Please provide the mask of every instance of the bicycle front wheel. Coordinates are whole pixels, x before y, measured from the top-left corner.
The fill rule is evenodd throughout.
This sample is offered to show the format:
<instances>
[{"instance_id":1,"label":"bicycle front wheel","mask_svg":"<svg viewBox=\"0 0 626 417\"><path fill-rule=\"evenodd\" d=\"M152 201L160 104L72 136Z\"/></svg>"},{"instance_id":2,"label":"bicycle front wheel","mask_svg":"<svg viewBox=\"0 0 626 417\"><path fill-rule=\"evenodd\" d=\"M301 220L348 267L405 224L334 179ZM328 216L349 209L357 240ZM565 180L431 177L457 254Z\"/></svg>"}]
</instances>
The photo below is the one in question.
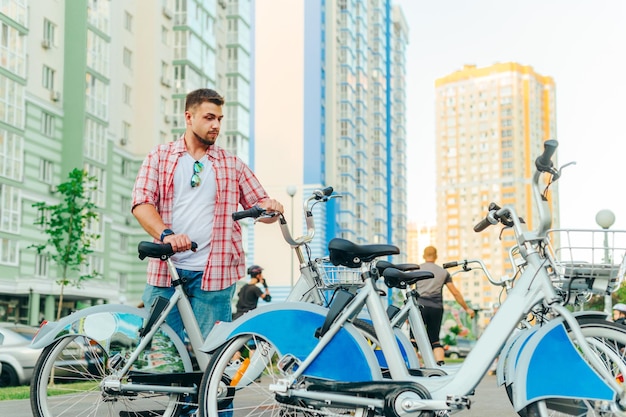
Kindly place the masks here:
<instances>
[{"instance_id":1,"label":"bicycle front wheel","mask_svg":"<svg viewBox=\"0 0 626 417\"><path fill-rule=\"evenodd\" d=\"M579 323L584 336L589 342L592 349L605 366L618 381L623 381L624 377L620 372L617 361L626 362L625 348L626 344L626 327L609 321L595 318L584 318ZM548 399L531 404L519 412L520 415L530 417L555 417L580 416L625 417L626 413L620 410L616 409L616 405L606 402L582 400L554 399Z\"/></svg>"},{"instance_id":2,"label":"bicycle front wheel","mask_svg":"<svg viewBox=\"0 0 626 417\"><path fill-rule=\"evenodd\" d=\"M201 417L227 417L236 416L257 417L309 415L316 415L316 410L322 415L352 415L373 416L372 411L365 409L361 410L332 407L321 401L314 402L281 395L270 389L270 385L276 383L286 376L281 373L280 366L288 373L289 364L279 364L280 354L274 345L262 338L252 335L243 335L229 341L222 348L211 355L211 361L205 372L199 391L199 412Z\"/></svg>"},{"instance_id":3,"label":"bicycle front wheel","mask_svg":"<svg viewBox=\"0 0 626 417\"><path fill-rule=\"evenodd\" d=\"M113 416L144 417L155 416L174 417L178 415L180 403L180 394L145 392L131 392L123 393L106 387L106 382L111 376L108 353L94 340L85 336L73 335L58 340L44 349L35 367L31 384L31 405L34 417L84 416L89 417L108 417Z\"/></svg>"}]
</instances>

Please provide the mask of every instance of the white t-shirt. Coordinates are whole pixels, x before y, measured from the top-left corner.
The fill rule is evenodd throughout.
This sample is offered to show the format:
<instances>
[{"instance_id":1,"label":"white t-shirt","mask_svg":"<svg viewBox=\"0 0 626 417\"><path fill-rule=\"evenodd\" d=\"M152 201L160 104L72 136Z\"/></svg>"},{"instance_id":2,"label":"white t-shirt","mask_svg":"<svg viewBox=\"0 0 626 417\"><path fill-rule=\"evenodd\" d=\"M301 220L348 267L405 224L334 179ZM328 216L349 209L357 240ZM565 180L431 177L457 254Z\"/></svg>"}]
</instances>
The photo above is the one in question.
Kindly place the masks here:
<instances>
[{"instance_id":1,"label":"white t-shirt","mask_svg":"<svg viewBox=\"0 0 626 417\"><path fill-rule=\"evenodd\" d=\"M205 154L199 161L203 166L202 172L198 173L201 183L195 187L191 187L191 179L194 173L194 167L195 160L186 152L179 160L174 175L174 199L172 221L172 230L176 233L188 235L192 241L198 244L197 252L189 251L177 253L171 258L175 266L182 269L196 271L201 271L205 269L209 253L214 220L216 195L216 179L212 164Z\"/></svg>"}]
</instances>

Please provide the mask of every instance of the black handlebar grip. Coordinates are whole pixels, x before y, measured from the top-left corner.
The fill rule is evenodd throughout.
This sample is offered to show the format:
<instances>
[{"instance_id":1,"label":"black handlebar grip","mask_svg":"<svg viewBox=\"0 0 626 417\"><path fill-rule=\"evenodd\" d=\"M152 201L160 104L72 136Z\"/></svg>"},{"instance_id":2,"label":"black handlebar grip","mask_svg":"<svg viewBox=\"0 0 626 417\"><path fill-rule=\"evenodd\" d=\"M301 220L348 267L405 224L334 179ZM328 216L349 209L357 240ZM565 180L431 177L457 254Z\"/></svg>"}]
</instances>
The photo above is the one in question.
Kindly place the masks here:
<instances>
[{"instance_id":1,"label":"black handlebar grip","mask_svg":"<svg viewBox=\"0 0 626 417\"><path fill-rule=\"evenodd\" d=\"M263 214L265 213L265 209L262 208L258 206L255 206L249 209L236 212L235 211L232 215L233 220L236 221L246 218L257 218Z\"/></svg>"},{"instance_id":2,"label":"black handlebar grip","mask_svg":"<svg viewBox=\"0 0 626 417\"><path fill-rule=\"evenodd\" d=\"M535 163L536 167L539 171L544 172L549 171L553 165L551 159L555 152L558 146L558 141L551 139L544 142L544 152L536 159Z\"/></svg>"},{"instance_id":3,"label":"black handlebar grip","mask_svg":"<svg viewBox=\"0 0 626 417\"><path fill-rule=\"evenodd\" d=\"M474 226L473 230L476 232L481 232L491 225L491 222L488 221L487 218L484 218L478 223Z\"/></svg>"},{"instance_id":4,"label":"black handlebar grip","mask_svg":"<svg viewBox=\"0 0 626 417\"><path fill-rule=\"evenodd\" d=\"M442 267L445 269L458 266L458 261L451 261L453 262L448 262L443 264Z\"/></svg>"},{"instance_id":5,"label":"black handlebar grip","mask_svg":"<svg viewBox=\"0 0 626 417\"><path fill-rule=\"evenodd\" d=\"M315 190L313 193L315 197L316 200L324 200L331 195L333 191L333 187L330 187L330 186L320 190Z\"/></svg>"}]
</instances>

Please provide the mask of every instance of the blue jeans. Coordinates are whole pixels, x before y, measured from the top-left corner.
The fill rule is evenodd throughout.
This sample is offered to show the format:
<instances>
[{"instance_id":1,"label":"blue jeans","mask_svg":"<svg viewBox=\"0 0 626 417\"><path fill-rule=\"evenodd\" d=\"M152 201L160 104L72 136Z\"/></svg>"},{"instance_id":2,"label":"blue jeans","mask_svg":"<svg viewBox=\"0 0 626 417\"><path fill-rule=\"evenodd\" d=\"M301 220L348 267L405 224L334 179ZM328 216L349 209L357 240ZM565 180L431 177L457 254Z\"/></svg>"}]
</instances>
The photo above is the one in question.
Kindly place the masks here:
<instances>
[{"instance_id":1,"label":"blue jeans","mask_svg":"<svg viewBox=\"0 0 626 417\"><path fill-rule=\"evenodd\" d=\"M201 286L203 271L192 271L176 269L183 283L182 286L189 298L190 302L204 339L205 339L213 327L216 321L230 322L232 319L232 312L231 303L235 290L235 284L222 290L216 291L202 291ZM155 298L159 296L167 298L171 297L174 292L174 287L158 287L147 284L143 293L142 299L146 308L150 308ZM182 322L177 306L176 305L165 320L180 337L184 342L185 334Z\"/></svg>"}]
</instances>

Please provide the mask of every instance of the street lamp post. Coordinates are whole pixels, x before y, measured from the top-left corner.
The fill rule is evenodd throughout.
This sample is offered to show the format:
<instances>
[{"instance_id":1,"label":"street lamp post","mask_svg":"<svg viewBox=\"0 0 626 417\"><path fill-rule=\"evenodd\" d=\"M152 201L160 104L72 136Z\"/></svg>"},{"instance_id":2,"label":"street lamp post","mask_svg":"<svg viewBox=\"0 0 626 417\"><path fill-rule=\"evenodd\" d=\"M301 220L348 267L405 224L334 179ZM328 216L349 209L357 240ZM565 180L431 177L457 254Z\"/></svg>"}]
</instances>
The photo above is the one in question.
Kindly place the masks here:
<instances>
[{"instance_id":1,"label":"street lamp post","mask_svg":"<svg viewBox=\"0 0 626 417\"><path fill-rule=\"evenodd\" d=\"M290 198L291 202L290 226L290 232L294 237L294 197L297 191L297 187L294 185L289 185L286 190L286 191ZM290 284L293 289L294 283L294 254L292 250L290 250L291 265L290 272Z\"/></svg>"},{"instance_id":2,"label":"street lamp post","mask_svg":"<svg viewBox=\"0 0 626 417\"><path fill-rule=\"evenodd\" d=\"M613 225L615 221L615 217L614 213L610 210L606 209L601 209L596 215L596 222L604 231L604 263L607 264L611 262L609 254L608 229ZM605 302L604 311L608 317L611 317L612 311L612 301L611 294L605 294Z\"/></svg>"}]
</instances>

